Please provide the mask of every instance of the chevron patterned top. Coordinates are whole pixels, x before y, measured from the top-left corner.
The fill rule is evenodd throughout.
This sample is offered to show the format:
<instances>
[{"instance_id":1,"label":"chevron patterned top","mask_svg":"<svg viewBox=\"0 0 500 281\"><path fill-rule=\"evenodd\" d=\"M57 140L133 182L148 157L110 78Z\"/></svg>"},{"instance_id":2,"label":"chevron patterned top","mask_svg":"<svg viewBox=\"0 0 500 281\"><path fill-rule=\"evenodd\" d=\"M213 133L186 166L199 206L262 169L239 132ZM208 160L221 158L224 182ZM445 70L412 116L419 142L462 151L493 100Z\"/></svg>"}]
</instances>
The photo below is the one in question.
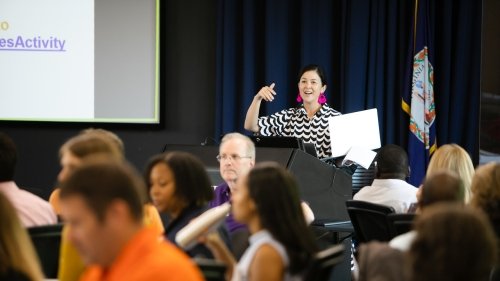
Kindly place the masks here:
<instances>
[{"instance_id":1,"label":"chevron patterned top","mask_svg":"<svg viewBox=\"0 0 500 281\"><path fill-rule=\"evenodd\" d=\"M268 116L263 116L258 118L259 134L263 136L275 136L294 137L299 138L308 143L314 143L318 157L321 158L330 157L331 153L330 136L328 120L331 117L341 115L341 113L335 110L325 103L316 114L310 120L308 117L306 111L302 106L295 108L291 108L280 111Z\"/></svg>"}]
</instances>

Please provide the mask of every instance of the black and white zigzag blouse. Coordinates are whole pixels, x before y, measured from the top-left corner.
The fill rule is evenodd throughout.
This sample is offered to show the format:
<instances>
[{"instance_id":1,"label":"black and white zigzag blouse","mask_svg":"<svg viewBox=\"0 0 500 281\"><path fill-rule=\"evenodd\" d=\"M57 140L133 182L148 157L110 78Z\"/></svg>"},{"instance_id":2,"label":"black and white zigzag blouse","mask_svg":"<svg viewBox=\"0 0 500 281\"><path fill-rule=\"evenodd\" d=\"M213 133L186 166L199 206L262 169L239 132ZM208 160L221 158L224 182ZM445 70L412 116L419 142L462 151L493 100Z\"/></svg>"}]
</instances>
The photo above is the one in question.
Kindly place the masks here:
<instances>
[{"instance_id":1,"label":"black and white zigzag blouse","mask_svg":"<svg viewBox=\"0 0 500 281\"><path fill-rule=\"evenodd\" d=\"M260 136L275 136L296 137L301 139L305 142L314 143L318 157L323 158L331 156L330 136L328 119L331 117L341 115L341 113L335 110L326 104L324 104L311 120L308 117L306 111L303 107L293 108L286 109L268 116L259 117L258 122Z\"/></svg>"}]
</instances>

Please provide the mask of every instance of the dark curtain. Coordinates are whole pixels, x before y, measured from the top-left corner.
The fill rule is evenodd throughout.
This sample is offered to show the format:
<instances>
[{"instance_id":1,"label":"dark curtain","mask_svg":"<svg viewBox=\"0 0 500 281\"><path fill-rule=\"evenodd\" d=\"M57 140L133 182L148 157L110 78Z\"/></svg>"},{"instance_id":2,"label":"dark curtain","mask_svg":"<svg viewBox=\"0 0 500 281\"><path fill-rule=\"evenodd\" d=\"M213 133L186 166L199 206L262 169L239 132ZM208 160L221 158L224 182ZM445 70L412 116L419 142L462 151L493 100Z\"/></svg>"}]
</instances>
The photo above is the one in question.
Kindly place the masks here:
<instances>
[{"instance_id":1,"label":"dark curtain","mask_svg":"<svg viewBox=\"0 0 500 281\"><path fill-rule=\"evenodd\" d=\"M328 87L326 93L329 104L343 113L347 113L376 107L378 111L382 144L395 143L406 147L408 121L401 109L401 98L411 32L414 4L412 0L218 0L218 8L216 113L216 138L225 133L235 131L244 132L243 125L246 111L253 97L262 86L275 82L278 96L272 103L262 103L261 115L266 115L296 105L298 73L302 66L312 63L320 64L326 70ZM482 1L470 0L432 0L431 5L431 24L435 53L435 89L438 145L453 142L467 149L477 164L478 159L481 29L481 17Z\"/></svg>"}]
</instances>

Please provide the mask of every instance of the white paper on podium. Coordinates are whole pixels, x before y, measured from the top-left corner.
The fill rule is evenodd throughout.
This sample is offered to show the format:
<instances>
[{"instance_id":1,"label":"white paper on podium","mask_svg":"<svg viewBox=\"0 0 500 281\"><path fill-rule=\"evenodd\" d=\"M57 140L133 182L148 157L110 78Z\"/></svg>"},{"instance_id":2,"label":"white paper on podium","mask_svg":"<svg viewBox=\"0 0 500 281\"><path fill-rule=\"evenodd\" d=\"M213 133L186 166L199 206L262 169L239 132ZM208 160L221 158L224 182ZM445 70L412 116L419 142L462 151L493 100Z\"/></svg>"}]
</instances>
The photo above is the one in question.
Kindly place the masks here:
<instances>
[{"instance_id":1,"label":"white paper on podium","mask_svg":"<svg viewBox=\"0 0 500 281\"><path fill-rule=\"evenodd\" d=\"M356 163L368 170L370 166L377 153L371 150L365 148L354 146L349 151L343 160L342 162L343 166L347 161L351 161Z\"/></svg>"},{"instance_id":2,"label":"white paper on podium","mask_svg":"<svg viewBox=\"0 0 500 281\"><path fill-rule=\"evenodd\" d=\"M381 146L379 129L377 108L337 116L329 118L330 140L331 138L332 157L338 157L346 155L350 149L354 146L371 150L379 148Z\"/></svg>"}]
</instances>

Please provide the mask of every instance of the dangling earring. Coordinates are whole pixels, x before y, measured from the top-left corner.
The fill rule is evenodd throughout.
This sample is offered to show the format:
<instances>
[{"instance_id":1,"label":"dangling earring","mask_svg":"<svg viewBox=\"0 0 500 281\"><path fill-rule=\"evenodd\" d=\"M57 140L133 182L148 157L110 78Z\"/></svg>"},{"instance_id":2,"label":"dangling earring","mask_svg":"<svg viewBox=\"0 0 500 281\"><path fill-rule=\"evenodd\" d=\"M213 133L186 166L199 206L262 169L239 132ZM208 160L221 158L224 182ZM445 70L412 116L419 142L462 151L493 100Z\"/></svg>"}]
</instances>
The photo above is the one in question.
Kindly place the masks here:
<instances>
[{"instance_id":1,"label":"dangling earring","mask_svg":"<svg viewBox=\"0 0 500 281\"><path fill-rule=\"evenodd\" d=\"M327 101L326 97L323 92L322 92L318 98L318 103L322 104L322 105L326 103Z\"/></svg>"},{"instance_id":2,"label":"dangling earring","mask_svg":"<svg viewBox=\"0 0 500 281\"><path fill-rule=\"evenodd\" d=\"M300 95L300 92L299 92L297 97L296 100L299 104L300 103L303 101Z\"/></svg>"}]
</instances>

